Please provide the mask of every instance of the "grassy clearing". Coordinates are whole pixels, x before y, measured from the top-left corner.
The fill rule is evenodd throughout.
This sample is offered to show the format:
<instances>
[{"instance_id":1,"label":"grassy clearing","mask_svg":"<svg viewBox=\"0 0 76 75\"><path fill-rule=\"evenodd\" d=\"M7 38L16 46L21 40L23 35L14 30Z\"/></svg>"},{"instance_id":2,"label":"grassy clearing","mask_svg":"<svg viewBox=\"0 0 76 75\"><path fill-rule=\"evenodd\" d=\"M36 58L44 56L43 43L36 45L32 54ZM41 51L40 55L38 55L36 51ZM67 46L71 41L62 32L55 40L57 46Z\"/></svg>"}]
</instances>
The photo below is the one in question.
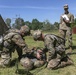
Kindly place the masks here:
<instances>
[{"instance_id":1,"label":"grassy clearing","mask_svg":"<svg viewBox=\"0 0 76 75\"><path fill-rule=\"evenodd\" d=\"M44 66L40 68L38 68L34 70L30 71L32 73L38 75L76 75L76 41L75 43L76 39L76 34L73 34L73 51L71 55L70 56L73 60L74 61L74 65L69 66L55 70L49 70L45 68L44 67ZM25 74L15 74L16 67L15 64L16 61L14 60L18 57L16 52L14 53L12 53L12 62L13 60L12 64L13 64L11 67L7 68L0 68L0 75L27 75ZM36 47L44 47L44 43L39 41L35 42L31 36L27 36L25 39L26 43L27 43L29 48ZM59 35L59 33L57 32L48 32L50 33L54 33ZM22 68L19 64L19 68L21 69ZM67 53L69 50L68 48ZM47 31L46 33L48 33ZM30 75L31 75L31 74L30 73Z\"/></svg>"}]
</instances>

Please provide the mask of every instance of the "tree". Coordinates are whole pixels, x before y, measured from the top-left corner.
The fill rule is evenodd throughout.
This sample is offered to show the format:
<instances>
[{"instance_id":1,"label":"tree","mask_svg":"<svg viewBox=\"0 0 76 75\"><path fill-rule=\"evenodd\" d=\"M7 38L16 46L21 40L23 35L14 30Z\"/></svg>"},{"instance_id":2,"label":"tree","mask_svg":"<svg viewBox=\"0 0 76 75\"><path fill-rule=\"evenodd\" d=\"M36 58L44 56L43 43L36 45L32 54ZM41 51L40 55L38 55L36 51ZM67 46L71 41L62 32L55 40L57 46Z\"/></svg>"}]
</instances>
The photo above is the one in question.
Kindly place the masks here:
<instances>
[{"instance_id":1,"label":"tree","mask_svg":"<svg viewBox=\"0 0 76 75\"><path fill-rule=\"evenodd\" d=\"M33 19L32 22L32 24L31 25L33 30L35 30L39 29L39 21L37 19Z\"/></svg>"},{"instance_id":2,"label":"tree","mask_svg":"<svg viewBox=\"0 0 76 75\"><path fill-rule=\"evenodd\" d=\"M26 20L25 25L27 25L31 30L31 22L27 21Z\"/></svg>"},{"instance_id":3,"label":"tree","mask_svg":"<svg viewBox=\"0 0 76 75\"><path fill-rule=\"evenodd\" d=\"M47 20L46 19L43 23L43 28L41 29L48 31L46 30L51 30L51 28L52 24Z\"/></svg>"},{"instance_id":4,"label":"tree","mask_svg":"<svg viewBox=\"0 0 76 75\"><path fill-rule=\"evenodd\" d=\"M8 17L5 21L5 22L10 29L11 26L11 19L9 18Z\"/></svg>"},{"instance_id":5,"label":"tree","mask_svg":"<svg viewBox=\"0 0 76 75\"><path fill-rule=\"evenodd\" d=\"M59 29L59 24L60 23L56 22L54 24L55 29Z\"/></svg>"},{"instance_id":6,"label":"tree","mask_svg":"<svg viewBox=\"0 0 76 75\"><path fill-rule=\"evenodd\" d=\"M15 28L20 29L22 25L23 26L25 24L23 19L19 17L19 18L16 19L14 24L12 26Z\"/></svg>"}]
</instances>

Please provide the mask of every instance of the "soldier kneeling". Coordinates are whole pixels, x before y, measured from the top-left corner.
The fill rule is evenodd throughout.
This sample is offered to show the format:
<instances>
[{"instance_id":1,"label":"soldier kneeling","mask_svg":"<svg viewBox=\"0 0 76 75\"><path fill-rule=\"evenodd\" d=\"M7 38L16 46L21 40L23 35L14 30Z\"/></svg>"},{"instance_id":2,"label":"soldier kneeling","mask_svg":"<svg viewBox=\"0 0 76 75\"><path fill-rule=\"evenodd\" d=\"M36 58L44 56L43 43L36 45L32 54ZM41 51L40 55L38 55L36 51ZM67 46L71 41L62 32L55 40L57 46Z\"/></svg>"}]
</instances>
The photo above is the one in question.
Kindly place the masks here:
<instances>
[{"instance_id":1,"label":"soldier kneeling","mask_svg":"<svg viewBox=\"0 0 76 75\"><path fill-rule=\"evenodd\" d=\"M45 34L41 31L40 30L37 30L33 33L33 37L35 41L43 41L44 43L44 45L47 50L47 68L52 69L54 69L58 67L69 65L73 64L72 59L71 61L67 55L66 56L65 49L65 39L58 36L54 34ZM66 61L64 60L62 59L66 59ZM62 60L63 60L63 61L62 62ZM63 63L65 64L62 64Z\"/></svg>"}]
</instances>

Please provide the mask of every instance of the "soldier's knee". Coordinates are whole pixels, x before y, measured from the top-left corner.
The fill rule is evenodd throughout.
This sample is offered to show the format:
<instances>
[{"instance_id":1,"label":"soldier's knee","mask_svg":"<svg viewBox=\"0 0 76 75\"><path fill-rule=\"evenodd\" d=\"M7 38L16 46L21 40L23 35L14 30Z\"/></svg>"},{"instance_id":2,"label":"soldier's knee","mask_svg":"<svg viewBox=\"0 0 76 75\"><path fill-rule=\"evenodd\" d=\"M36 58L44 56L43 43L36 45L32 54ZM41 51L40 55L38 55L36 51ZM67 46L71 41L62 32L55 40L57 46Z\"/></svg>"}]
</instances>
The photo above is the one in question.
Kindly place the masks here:
<instances>
[{"instance_id":1,"label":"soldier's knee","mask_svg":"<svg viewBox=\"0 0 76 75\"><path fill-rule=\"evenodd\" d=\"M56 69L59 64L60 60L61 59L53 59L49 61L47 67L49 69Z\"/></svg>"}]
</instances>

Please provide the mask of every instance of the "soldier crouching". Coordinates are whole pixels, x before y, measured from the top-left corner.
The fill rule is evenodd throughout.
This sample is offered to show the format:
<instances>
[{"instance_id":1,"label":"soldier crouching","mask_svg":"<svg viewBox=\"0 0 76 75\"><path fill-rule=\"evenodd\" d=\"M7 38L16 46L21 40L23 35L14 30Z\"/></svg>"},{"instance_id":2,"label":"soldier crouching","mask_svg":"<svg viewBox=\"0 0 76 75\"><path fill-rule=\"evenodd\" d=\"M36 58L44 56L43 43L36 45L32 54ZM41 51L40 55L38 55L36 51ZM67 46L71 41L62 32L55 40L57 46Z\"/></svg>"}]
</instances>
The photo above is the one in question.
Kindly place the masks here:
<instances>
[{"instance_id":1,"label":"soldier crouching","mask_svg":"<svg viewBox=\"0 0 76 75\"><path fill-rule=\"evenodd\" d=\"M44 35L40 30L38 30L34 32L33 37L35 41L39 40L37 41L43 41L46 49L48 50L47 57L47 64L48 62L47 67L49 69L54 69L68 65L69 65L73 64L72 60L68 59L70 58L65 54L65 40L62 38L56 35L52 34L48 34ZM63 65L62 61L63 62L65 63ZM63 60L63 59L64 59L65 60Z\"/></svg>"},{"instance_id":2,"label":"soldier crouching","mask_svg":"<svg viewBox=\"0 0 76 75\"><path fill-rule=\"evenodd\" d=\"M11 53L12 55L12 51L13 53L15 49L16 49L18 56L19 61L20 60L22 56L23 51L27 51L28 48L27 45L24 40L23 37L29 35L30 34L30 30L28 26L24 25L25 26L22 26L20 30L16 30L16 29L12 31L10 31L4 36L3 41L3 50L1 54L0 67L5 67L9 65L11 61L11 57L12 56Z\"/></svg>"}]
</instances>

